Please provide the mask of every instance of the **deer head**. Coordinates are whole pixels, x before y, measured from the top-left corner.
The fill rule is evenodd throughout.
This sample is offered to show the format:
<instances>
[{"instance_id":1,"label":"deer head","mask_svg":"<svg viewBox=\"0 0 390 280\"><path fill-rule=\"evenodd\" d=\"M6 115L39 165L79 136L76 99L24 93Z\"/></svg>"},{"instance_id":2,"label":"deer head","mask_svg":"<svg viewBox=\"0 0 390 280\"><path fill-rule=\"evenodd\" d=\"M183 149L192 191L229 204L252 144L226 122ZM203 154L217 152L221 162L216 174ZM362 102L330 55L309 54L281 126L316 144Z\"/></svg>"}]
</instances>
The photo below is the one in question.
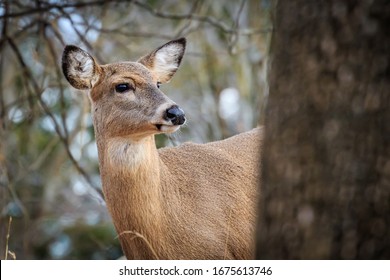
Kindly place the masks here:
<instances>
[{"instance_id":1,"label":"deer head","mask_svg":"<svg viewBox=\"0 0 390 280\"><path fill-rule=\"evenodd\" d=\"M89 94L94 114L95 129L104 134L104 138L125 137L137 141L145 137L160 133L172 133L185 123L185 113L159 89L161 83L168 83L180 65L185 50L186 40L182 38L167 43L141 58L135 62L121 62L104 65L99 65L89 53L75 46L69 45L65 47L62 59L62 68L65 76L71 85L77 89L90 90Z\"/></svg>"}]
</instances>

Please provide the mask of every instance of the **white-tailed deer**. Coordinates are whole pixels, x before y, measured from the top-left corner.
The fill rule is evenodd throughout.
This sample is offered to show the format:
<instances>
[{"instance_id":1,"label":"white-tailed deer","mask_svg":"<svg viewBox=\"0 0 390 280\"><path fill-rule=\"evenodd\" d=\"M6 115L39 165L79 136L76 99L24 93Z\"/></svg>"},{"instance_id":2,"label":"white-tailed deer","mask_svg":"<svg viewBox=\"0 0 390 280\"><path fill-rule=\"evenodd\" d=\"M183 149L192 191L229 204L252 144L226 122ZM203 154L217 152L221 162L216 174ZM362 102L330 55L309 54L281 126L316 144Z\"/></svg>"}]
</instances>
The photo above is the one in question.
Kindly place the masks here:
<instances>
[{"instance_id":1,"label":"white-tailed deer","mask_svg":"<svg viewBox=\"0 0 390 280\"><path fill-rule=\"evenodd\" d=\"M173 148L156 149L154 135L161 133L173 133L186 122L184 112L159 89L160 83L166 83L171 79L179 66L185 50L186 40L182 38L167 43L135 62L119 62L100 66L91 55L76 46L66 46L63 54L62 63L64 75L73 87L80 89L88 89L91 102L104 196L125 254L128 259L249 259L254 257L254 234L258 192L259 156L262 134L260 128L221 141L204 144L187 143Z\"/></svg>"}]
</instances>

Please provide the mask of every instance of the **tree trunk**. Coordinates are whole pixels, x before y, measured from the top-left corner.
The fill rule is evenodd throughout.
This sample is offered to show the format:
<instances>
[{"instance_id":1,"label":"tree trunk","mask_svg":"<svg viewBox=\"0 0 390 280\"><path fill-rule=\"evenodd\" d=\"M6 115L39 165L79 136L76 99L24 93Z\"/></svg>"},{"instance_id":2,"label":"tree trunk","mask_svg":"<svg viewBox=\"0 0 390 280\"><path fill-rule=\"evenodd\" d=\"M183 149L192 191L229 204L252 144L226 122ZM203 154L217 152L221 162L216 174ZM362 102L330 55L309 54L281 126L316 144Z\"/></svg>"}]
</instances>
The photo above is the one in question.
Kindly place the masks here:
<instances>
[{"instance_id":1,"label":"tree trunk","mask_svg":"<svg viewBox=\"0 0 390 280\"><path fill-rule=\"evenodd\" d=\"M276 8L270 70L270 94L266 117L265 141L263 156L263 185L259 216L257 252L256 257L260 259L390 259L390 64L390 2L385 0L329 1L279 0Z\"/></svg>"}]
</instances>

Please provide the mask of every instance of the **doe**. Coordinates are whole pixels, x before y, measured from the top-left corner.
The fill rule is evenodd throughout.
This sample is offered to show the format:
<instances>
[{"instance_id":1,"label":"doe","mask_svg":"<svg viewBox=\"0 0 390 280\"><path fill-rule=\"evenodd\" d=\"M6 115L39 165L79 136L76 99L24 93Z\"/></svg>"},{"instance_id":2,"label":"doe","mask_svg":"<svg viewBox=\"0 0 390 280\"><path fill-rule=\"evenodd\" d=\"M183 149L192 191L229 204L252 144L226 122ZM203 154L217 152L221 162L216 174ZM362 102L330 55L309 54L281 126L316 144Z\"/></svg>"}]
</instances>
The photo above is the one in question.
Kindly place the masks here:
<instances>
[{"instance_id":1,"label":"doe","mask_svg":"<svg viewBox=\"0 0 390 280\"><path fill-rule=\"evenodd\" d=\"M259 156L262 140L262 128L257 128L221 141L204 144L186 143L177 147L156 149L154 135L161 133L174 133L187 121L183 110L159 90L160 84L170 81L180 64L185 50L186 40L182 38L167 43L135 62L122 62L100 65L96 61L89 53L75 46L69 45L65 47L62 59L62 67L64 75L71 85L77 89L88 90L91 102L95 134L98 149L100 170L105 200L119 237L122 248L128 259L250 259L254 257L255 226L259 179Z\"/></svg>"}]
</instances>

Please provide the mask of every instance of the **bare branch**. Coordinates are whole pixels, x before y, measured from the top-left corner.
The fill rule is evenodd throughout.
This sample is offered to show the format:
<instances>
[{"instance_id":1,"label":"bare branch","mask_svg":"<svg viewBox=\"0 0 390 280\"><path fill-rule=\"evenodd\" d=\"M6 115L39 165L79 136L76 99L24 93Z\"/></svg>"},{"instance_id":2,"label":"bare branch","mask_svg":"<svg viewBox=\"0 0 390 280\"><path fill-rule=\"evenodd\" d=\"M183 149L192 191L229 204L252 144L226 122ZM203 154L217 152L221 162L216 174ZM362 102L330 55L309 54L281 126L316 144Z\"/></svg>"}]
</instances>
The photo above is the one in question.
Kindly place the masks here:
<instances>
[{"instance_id":1,"label":"bare branch","mask_svg":"<svg viewBox=\"0 0 390 280\"><path fill-rule=\"evenodd\" d=\"M6 243L5 256L5 260L9 259L8 258L9 251L8 248L9 245L10 231L12 221L12 217L10 215L9 219L8 228L6 238Z\"/></svg>"},{"instance_id":2,"label":"bare branch","mask_svg":"<svg viewBox=\"0 0 390 280\"><path fill-rule=\"evenodd\" d=\"M191 25L193 21L194 20L188 20L182 28L177 32L175 37L178 38L184 36L188 31L185 30L189 30ZM197 0L193 5L190 10L190 14L194 14L196 10L200 10L201 6L202 6L202 2L201 0Z\"/></svg>"},{"instance_id":3,"label":"bare branch","mask_svg":"<svg viewBox=\"0 0 390 280\"><path fill-rule=\"evenodd\" d=\"M81 42L83 42L88 49L88 50L92 51L94 49L93 47L88 41L85 37L85 35L81 34L77 28L76 29L75 24L73 20L69 15L69 14L65 12L65 11L61 9L61 13L71 22L72 26L72 28L75 32L79 38ZM95 53L96 58L102 63L104 64L104 61L102 57L97 53Z\"/></svg>"},{"instance_id":4,"label":"bare branch","mask_svg":"<svg viewBox=\"0 0 390 280\"><path fill-rule=\"evenodd\" d=\"M60 4L49 3L41 2L42 6L36 7L30 7L24 11L12 13L7 13L7 12L0 16L0 19L5 18L13 18L25 16L33 14L42 13L57 9L62 10L62 9L71 8L83 8L87 7L103 5L103 4L120 3L127 3L132 1L126 0L98 0L100 1L81 2Z\"/></svg>"},{"instance_id":5,"label":"bare branch","mask_svg":"<svg viewBox=\"0 0 390 280\"><path fill-rule=\"evenodd\" d=\"M246 0L242 0L240 6L235 20L232 27L234 30L238 30L239 28L239 23L240 17L246 2ZM230 35L229 46L229 51L232 55L235 52L235 48L234 47L236 44L238 40L238 35L237 33L233 33Z\"/></svg>"},{"instance_id":6,"label":"bare branch","mask_svg":"<svg viewBox=\"0 0 390 280\"><path fill-rule=\"evenodd\" d=\"M66 108L65 107L64 88L61 82L62 77L62 73L58 66L54 66L57 80L58 86L60 93L60 104L62 108L62 109ZM54 65L58 65L56 63L57 55L52 42L51 41L46 35L46 32L44 32L44 37L47 44L48 45L50 54L54 63ZM61 111L61 118L62 124L64 131L64 136L65 138L69 138L69 134L68 129L66 123L66 110L62 110Z\"/></svg>"},{"instance_id":7,"label":"bare branch","mask_svg":"<svg viewBox=\"0 0 390 280\"><path fill-rule=\"evenodd\" d=\"M214 27L219 29L225 33L236 33L239 35L253 35L258 34L271 32L273 28L259 29L245 29L237 30L239 29L230 28L227 26L220 20L213 17L194 14L188 13L190 14L175 14L162 12L153 8L149 5L140 1L133 1L134 4L140 7L156 17L164 18L168 19L177 20L189 19L201 22L205 22L209 24Z\"/></svg>"},{"instance_id":8,"label":"bare branch","mask_svg":"<svg viewBox=\"0 0 390 280\"><path fill-rule=\"evenodd\" d=\"M99 194L100 202L103 202L103 195L100 189L94 183L90 177L87 173L78 163L71 152L67 138L63 136L60 126L49 108L42 98L41 95L42 91L35 80L25 62L18 48L13 40L9 37L9 43L12 49L16 55L24 73L25 73L30 82L32 83L36 97L37 97L40 104L45 112L50 118L54 125L55 130L59 137L63 145L70 160L75 167L78 172L79 172L92 188L96 192Z\"/></svg>"},{"instance_id":9,"label":"bare branch","mask_svg":"<svg viewBox=\"0 0 390 280\"><path fill-rule=\"evenodd\" d=\"M164 35L159 33L147 32L136 32L138 31L131 32L127 32L117 28L112 29L110 28L99 28L95 26L90 26L90 30L94 30L102 33L109 34L115 34L122 35L127 37L131 37L150 38L150 37L157 38L166 40L170 40L172 39L172 35Z\"/></svg>"}]
</instances>

